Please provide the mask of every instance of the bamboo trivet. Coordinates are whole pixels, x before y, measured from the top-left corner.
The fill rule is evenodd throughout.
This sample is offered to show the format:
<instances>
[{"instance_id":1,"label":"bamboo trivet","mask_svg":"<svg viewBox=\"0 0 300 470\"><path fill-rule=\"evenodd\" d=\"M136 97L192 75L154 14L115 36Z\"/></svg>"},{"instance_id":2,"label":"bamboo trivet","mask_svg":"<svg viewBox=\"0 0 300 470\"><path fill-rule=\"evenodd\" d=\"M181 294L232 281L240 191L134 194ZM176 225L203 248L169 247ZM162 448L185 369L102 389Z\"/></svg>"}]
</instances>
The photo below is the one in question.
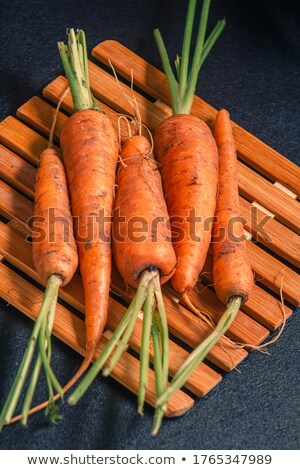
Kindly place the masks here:
<instances>
[{"instance_id":1,"label":"bamboo trivet","mask_svg":"<svg viewBox=\"0 0 300 470\"><path fill-rule=\"evenodd\" d=\"M300 264L300 205L297 199L299 191L300 169L295 165L237 125L233 124L239 159L239 186L242 215L245 219L245 228L249 233L248 248L252 266L257 281L251 299L244 305L227 333L208 355L206 363L200 365L187 382L186 389L197 396L204 396L222 380L222 371L231 371L248 355L249 350L237 346L235 342L259 345L283 322L283 314L279 292L293 306L299 305L300 295L300 277L295 270ZM42 291L13 271L10 266L15 267L35 281L40 281L32 263L30 244L26 240L27 222L33 213L34 184L39 155L46 146L56 104L66 86L66 78L58 77L45 88L43 94L53 105L41 98L35 96L17 110L17 118L9 116L0 125L0 214L5 218L0 224L0 251L4 258L0 266L0 295L21 311L32 318L36 317ZM132 68L135 85L149 97L136 92L136 97L144 124L153 131L162 119L170 114L167 84L164 74L115 41L107 41L98 45L92 52L95 57L106 64L109 57L119 74L129 81ZM182 304L169 284L163 288L171 338L170 343L170 376L174 374L187 355L189 347L193 348L209 334L211 328L202 322ZM90 61L90 78L92 91L116 126L118 112L129 114L133 113L128 103L124 98L113 76ZM113 378L132 391L137 394L139 362L131 351L139 352L142 320L139 320L130 341L129 348L113 371ZM84 321L59 304L53 333L83 355L84 352ZM199 309L209 314L216 323L225 309L217 299L212 288L211 259L210 253L197 288L192 294L192 300ZM60 297L79 312L84 313L84 298L80 275L76 274L70 284L61 290ZM174 396L169 407L169 416L181 415L195 403L188 393L181 391ZM125 312L125 306L113 295L110 299L107 328L114 330ZM71 97L69 92L64 98L55 131L55 140L58 145L62 126L73 109ZM192 111L211 125L217 111L197 97ZM133 290L126 287L115 269L112 278L112 292L117 293L127 302L132 298ZM153 406L155 402L155 389L154 376L151 371L147 402ZM262 238L259 224L266 216L268 220L265 228L269 239ZM18 226L18 231L6 222L14 219ZM285 304L285 316L292 314L292 309ZM99 346L98 353L107 341L104 337Z\"/></svg>"}]
</instances>

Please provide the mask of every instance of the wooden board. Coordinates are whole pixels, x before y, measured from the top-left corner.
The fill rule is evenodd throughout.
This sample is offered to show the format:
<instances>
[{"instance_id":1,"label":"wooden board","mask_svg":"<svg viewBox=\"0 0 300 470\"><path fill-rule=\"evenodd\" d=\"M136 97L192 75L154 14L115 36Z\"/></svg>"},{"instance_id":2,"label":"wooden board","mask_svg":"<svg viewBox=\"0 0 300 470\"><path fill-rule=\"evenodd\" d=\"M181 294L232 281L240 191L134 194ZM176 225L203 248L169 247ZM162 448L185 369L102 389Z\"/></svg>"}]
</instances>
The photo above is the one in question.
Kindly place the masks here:
<instances>
[{"instance_id":1,"label":"wooden board","mask_svg":"<svg viewBox=\"0 0 300 470\"><path fill-rule=\"evenodd\" d=\"M285 158L240 127L233 123L239 158L239 183L241 208L246 228L250 235L248 247L252 267L257 281L251 299L244 305L226 334L210 352L205 363L200 365L187 382L185 391L178 392L170 403L169 416L177 416L188 410L195 403L189 392L200 397L205 395L222 380L222 371L230 372L246 357L251 350L235 343L259 345L282 323L284 316L288 317L292 312L291 306L300 305L300 277L296 270L300 265L300 206L297 196L299 191L300 169ZM4 220L0 224L0 252L3 257L0 267L0 295L26 315L35 318L42 293L29 279L40 282L32 261L30 244L26 238L28 233L27 221L33 213L34 190L36 170L40 153L46 147L56 105L67 84L66 79L60 76L46 86L43 93L46 99L35 96L18 109L16 117L10 116L0 123L0 213ZM99 61L106 64L109 57L120 75L128 81L133 68L135 85L149 96L135 92L144 124L153 132L160 121L170 114L168 90L165 75L115 41L106 41L95 48L92 53ZM200 320L183 304L168 283L163 290L170 332L172 336L170 343L170 376L174 374L187 355L190 348L197 346L210 332L211 328ZM61 289L60 298L78 312L79 317L60 304L55 318L54 334L80 353L84 354L84 297L80 275L76 274L69 285ZM91 90L117 126L117 113L132 114L132 110L120 90L113 76L99 66L89 62ZM113 371L114 379L137 394L139 361L134 354L140 350L141 328L142 320L138 320L127 351ZM200 310L209 314L216 324L225 308L217 299L212 287L211 258L209 253L200 281L192 295L192 300ZM112 292L120 294L110 296L107 328L114 330L127 308L118 299L129 302L135 292L125 285L114 268L111 286ZM59 146L59 137L64 123L73 109L71 97L69 92L63 100L55 131L55 142ZM216 111L206 103L196 97L192 111L211 125ZM147 402L153 406L155 402L155 389L154 376L151 371ZM285 301L292 305L281 305L280 290ZM12 268L17 268L29 278L25 279ZM103 338L99 346L98 355L107 340ZM128 90L129 82L123 86Z\"/></svg>"}]
</instances>

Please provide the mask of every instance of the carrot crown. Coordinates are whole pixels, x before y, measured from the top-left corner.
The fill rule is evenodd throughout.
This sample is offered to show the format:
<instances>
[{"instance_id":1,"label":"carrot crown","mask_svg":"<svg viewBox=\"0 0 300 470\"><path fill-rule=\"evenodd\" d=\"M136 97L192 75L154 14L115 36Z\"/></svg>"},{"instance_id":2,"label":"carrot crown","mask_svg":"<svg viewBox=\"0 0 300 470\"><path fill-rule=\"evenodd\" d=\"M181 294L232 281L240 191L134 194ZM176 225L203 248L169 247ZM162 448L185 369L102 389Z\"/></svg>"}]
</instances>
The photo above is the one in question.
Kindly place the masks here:
<instances>
[{"instance_id":1,"label":"carrot crown","mask_svg":"<svg viewBox=\"0 0 300 470\"><path fill-rule=\"evenodd\" d=\"M88 62L86 40L84 31L78 30L76 34L72 27L67 34L68 36L68 43L67 45L62 42L58 42L58 49L69 84L71 90L75 111L87 109L92 109L100 112L101 110L90 90L88 67Z\"/></svg>"},{"instance_id":2,"label":"carrot crown","mask_svg":"<svg viewBox=\"0 0 300 470\"><path fill-rule=\"evenodd\" d=\"M197 0L189 0L188 9L185 26L181 58L178 54L175 61L175 67L177 78L176 79L172 69L165 45L159 29L154 29L154 35L169 85L173 115L181 113L188 114L190 113L194 97L199 72L202 65L224 28L226 23L225 19L218 21L209 36L205 40L208 16L211 0L204 0L201 13L195 48L191 66L190 63L190 54L192 34Z\"/></svg>"}]
</instances>

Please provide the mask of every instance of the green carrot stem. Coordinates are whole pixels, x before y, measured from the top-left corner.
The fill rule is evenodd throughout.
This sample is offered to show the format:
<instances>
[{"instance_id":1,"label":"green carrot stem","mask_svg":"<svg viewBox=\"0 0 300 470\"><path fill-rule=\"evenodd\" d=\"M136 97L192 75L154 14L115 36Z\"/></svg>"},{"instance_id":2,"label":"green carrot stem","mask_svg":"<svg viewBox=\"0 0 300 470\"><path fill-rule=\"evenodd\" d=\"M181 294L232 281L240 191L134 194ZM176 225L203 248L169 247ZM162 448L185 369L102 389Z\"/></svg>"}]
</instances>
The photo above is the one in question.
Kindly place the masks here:
<instances>
[{"instance_id":1,"label":"green carrot stem","mask_svg":"<svg viewBox=\"0 0 300 470\"><path fill-rule=\"evenodd\" d=\"M45 317L48 313L54 298L57 298L57 293L62 279L55 275L49 277L46 289L43 298L43 302L39 313L35 323L29 340L22 360L16 376L0 416L0 431L4 425L9 423L14 413L24 385L30 366L41 327Z\"/></svg>"},{"instance_id":2,"label":"green carrot stem","mask_svg":"<svg viewBox=\"0 0 300 470\"><path fill-rule=\"evenodd\" d=\"M190 375L199 365L204 359L213 346L217 343L230 326L237 314L241 305L242 297L236 296L231 299L227 309L219 321L215 329L187 358L174 376L170 386L157 401L157 407L166 405L172 395L183 386Z\"/></svg>"},{"instance_id":3,"label":"green carrot stem","mask_svg":"<svg viewBox=\"0 0 300 470\"><path fill-rule=\"evenodd\" d=\"M21 423L24 427L27 425L28 415L36 388L42 364L42 360L40 352L39 352L32 374L28 387L24 400L22 410L22 417ZM51 341L51 334L53 326L54 321L57 302L57 298L54 298L49 310L48 316L46 324L46 336L45 349L47 353L48 360L50 361L51 356L52 352ZM49 392L49 401L53 396L53 390L51 382L46 374Z\"/></svg>"},{"instance_id":4,"label":"green carrot stem","mask_svg":"<svg viewBox=\"0 0 300 470\"><path fill-rule=\"evenodd\" d=\"M138 401L138 413L143 416L143 410L144 406L145 396L148 384L148 374L150 358L150 343L152 320L154 305L154 294L153 281L151 281L148 286L147 296L144 307L143 324L141 344L140 355L140 376L139 380Z\"/></svg>"},{"instance_id":5,"label":"green carrot stem","mask_svg":"<svg viewBox=\"0 0 300 470\"><path fill-rule=\"evenodd\" d=\"M179 113L180 106L180 102L178 92L178 84L173 73L171 66L165 46L160 32L157 28L154 31L154 36L158 49L160 55L164 70L168 80L170 92L171 97L172 109L174 115Z\"/></svg>"},{"instance_id":6,"label":"green carrot stem","mask_svg":"<svg viewBox=\"0 0 300 470\"><path fill-rule=\"evenodd\" d=\"M184 113L189 114L191 109L194 97L196 86L201 64L201 58L205 37L207 26L208 16L210 4L210 0L204 0L203 3L200 20L198 32L196 42L196 46L191 67L191 70L189 75L187 88L183 106L182 111Z\"/></svg>"},{"instance_id":7,"label":"green carrot stem","mask_svg":"<svg viewBox=\"0 0 300 470\"><path fill-rule=\"evenodd\" d=\"M76 111L87 109L92 109L100 112L101 110L90 90L88 69L87 52L85 36L83 31L79 31L76 35L73 28L70 28L68 36L68 45L66 45L62 42L58 42L58 49L71 91L73 99L75 112Z\"/></svg>"},{"instance_id":8,"label":"green carrot stem","mask_svg":"<svg viewBox=\"0 0 300 470\"><path fill-rule=\"evenodd\" d=\"M146 271L143 276L139 285L135 298L135 304L133 313L128 323L128 325L117 347L110 360L108 365L104 368L102 372L104 376L108 376L120 358L128 343L134 328L139 312L141 311L146 298L149 284L150 280L148 275L148 271Z\"/></svg>"},{"instance_id":9,"label":"green carrot stem","mask_svg":"<svg viewBox=\"0 0 300 470\"><path fill-rule=\"evenodd\" d=\"M175 63L178 79L178 83L175 79L164 42L158 29L154 30L154 36L162 62L163 67L169 84L170 95L173 115L181 113L188 114L190 113L195 93L197 81L200 69L202 65L225 26L225 20L219 21L211 33L206 41L205 40L210 2L212 0L204 0L202 8L194 53L191 66L189 71L189 65L192 33L196 6L196 0L189 0L188 10L185 25L181 59L177 56Z\"/></svg>"},{"instance_id":10,"label":"green carrot stem","mask_svg":"<svg viewBox=\"0 0 300 470\"><path fill-rule=\"evenodd\" d=\"M42 363L41 355L39 353L33 370L25 397L22 410L22 416L21 423L24 427L25 426L27 425L28 417L28 413L30 409L33 398L36 388L41 368L42 364Z\"/></svg>"},{"instance_id":11,"label":"green carrot stem","mask_svg":"<svg viewBox=\"0 0 300 470\"><path fill-rule=\"evenodd\" d=\"M158 320L160 327L161 346L162 356L162 369L163 387L166 387L168 382L169 368L169 339L167 318L165 310L164 303L162 295L160 283L158 278L154 278L154 285L155 293L157 304L157 310L159 314Z\"/></svg>"},{"instance_id":12,"label":"green carrot stem","mask_svg":"<svg viewBox=\"0 0 300 470\"><path fill-rule=\"evenodd\" d=\"M46 331L46 326L47 318L44 326L45 327L41 329L39 336L39 348L43 365L46 375L50 380L54 388L61 397L62 399L63 395L63 391L62 388L57 379L51 367L49 358L47 356L46 349L45 351Z\"/></svg>"},{"instance_id":13,"label":"green carrot stem","mask_svg":"<svg viewBox=\"0 0 300 470\"><path fill-rule=\"evenodd\" d=\"M179 92L181 99L184 95L187 83L188 73L189 59L191 44L192 33L196 7L197 0L191 0L189 3L184 32L183 45L182 50L182 54L180 63L179 80Z\"/></svg>"},{"instance_id":14,"label":"green carrot stem","mask_svg":"<svg viewBox=\"0 0 300 470\"><path fill-rule=\"evenodd\" d=\"M160 333L159 324L159 314L157 310L153 317L152 333L154 354L154 368L155 372L156 394L158 399L162 394L165 389L165 385L164 380L162 369L162 353ZM152 436L156 435L160 427L164 414L164 407L156 407L154 417L152 429Z\"/></svg>"},{"instance_id":15,"label":"green carrot stem","mask_svg":"<svg viewBox=\"0 0 300 470\"><path fill-rule=\"evenodd\" d=\"M153 278L156 273L148 271L145 271L142 275L137 292L128 309L125 315L107 344L103 351L69 398L68 403L71 405L75 405L87 390L104 365L119 340L120 341L107 367L103 369L103 375L108 375L120 357L127 345L136 322L137 317L143 306L147 293L148 284Z\"/></svg>"},{"instance_id":16,"label":"green carrot stem","mask_svg":"<svg viewBox=\"0 0 300 470\"><path fill-rule=\"evenodd\" d=\"M201 67L206 58L209 54L215 43L221 34L224 29L226 25L226 21L224 18L223 20L219 20L210 34L208 38L207 38L203 47L202 53L201 56L200 65Z\"/></svg>"}]
</instances>

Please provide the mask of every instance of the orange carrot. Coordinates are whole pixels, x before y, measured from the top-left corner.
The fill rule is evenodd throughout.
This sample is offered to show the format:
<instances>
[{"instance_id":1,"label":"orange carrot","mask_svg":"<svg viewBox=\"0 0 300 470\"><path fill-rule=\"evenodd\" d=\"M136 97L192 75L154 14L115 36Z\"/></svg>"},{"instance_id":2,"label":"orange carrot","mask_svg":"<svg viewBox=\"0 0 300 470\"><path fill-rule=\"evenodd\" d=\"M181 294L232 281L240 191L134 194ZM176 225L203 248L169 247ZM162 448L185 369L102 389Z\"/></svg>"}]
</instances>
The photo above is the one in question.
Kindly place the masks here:
<instances>
[{"instance_id":1,"label":"orange carrot","mask_svg":"<svg viewBox=\"0 0 300 470\"><path fill-rule=\"evenodd\" d=\"M190 116L199 71L205 59L225 26L225 21L219 21L205 42L206 28L207 24L210 0L204 0L192 63L189 65L192 33L196 7L196 0L190 0L188 9L183 41L182 56L177 56L175 63L177 79L173 73L165 46L159 30L154 31L155 38L169 85L173 115L161 123L156 130L154 140L155 151L156 157L161 166L161 170L163 185L172 226L174 248L178 259L178 265L172 280L173 287L182 296L182 300L194 311L199 313L189 299L188 292L194 288L204 264L210 243L213 219L216 203L218 172L218 154L216 144L209 128L202 120L195 116Z\"/></svg>"},{"instance_id":2,"label":"orange carrot","mask_svg":"<svg viewBox=\"0 0 300 470\"><path fill-rule=\"evenodd\" d=\"M72 220L71 216L66 177L63 165L56 150L48 148L41 154L36 179L34 216L33 221L33 261L40 278L47 286L44 296L42 305L17 374L1 413L0 420L0 429L10 422L18 402L27 377L37 341L39 341L39 352L26 394L22 411L22 424L26 424L31 404L42 365L44 366L49 390L48 411L51 423L59 419L57 408L54 404L54 395L53 388L58 392L58 396L62 396L63 391L50 366L51 350L50 339L54 318L59 287L68 283L77 269L78 261L76 246L73 234Z\"/></svg>"},{"instance_id":3,"label":"orange carrot","mask_svg":"<svg viewBox=\"0 0 300 470\"><path fill-rule=\"evenodd\" d=\"M112 207L116 165L118 153L116 136L110 120L105 114L92 110L77 111L66 123L61 133L61 146L69 184L69 188L75 227L75 235L78 247L80 271L84 287L86 324L86 355L87 361L91 361L106 324L111 270L111 243L110 245Z\"/></svg>"},{"instance_id":4,"label":"orange carrot","mask_svg":"<svg viewBox=\"0 0 300 470\"><path fill-rule=\"evenodd\" d=\"M177 292L182 294L193 289L204 264L210 243L213 218L215 212L218 176L218 155L216 145L211 132L207 125L197 117L185 114L178 114L167 119L157 128L154 140L157 158L161 166L160 167L168 209L172 223L174 248L178 259L178 264L172 280L172 285Z\"/></svg>"},{"instance_id":5,"label":"orange carrot","mask_svg":"<svg viewBox=\"0 0 300 470\"><path fill-rule=\"evenodd\" d=\"M138 287L141 273L152 266L159 270L162 285L172 276L176 263L175 255L170 238L170 231L167 226L168 220L168 214L162 190L161 180L157 163L153 158L149 142L145 137L137 135L126 140L121 152L122 163L120 163L116 181L117 185L114 214L113 254L118 269L126 283L133 287ZM138 232L134 233L134 225L130 223L136 221Z\"/></svg>"},{"instance_id":6,"label":"orange carrot","mask_svg":"<svg viewBox=\"0 0 300 470\"><path fill-rule=\"evenodd\" d=\"M61 133L61 145L68 182L75 229L75 237L78 247L80 271L84 288L86 324L86 355L84 363L86 369L92 359L106 323L111 270L111 222L116 166L118 155L118 146L117 137L110 120L101 110L90 92L88 70L87 53L84 32L79 30L75 36L74 29L70 29L68 36L68 47L59 41L58 45L60 54L69 83L74 103L75 112L66 122Z\"/></svg>"},{"instance_id":7,"label":"orange carrot","mask_svg":"<svg viewBox=\"0 0 300 470\"><path fill-rule=\"evenodd\" d=\"M169 353L167 321L160 286L170 278L176 265L176 258L168 228L168 215L157 164L152 155L152 149L147 139L141 135L135 135L126 140L120 154L120 162L116 182L116 194L114 214L113 249L114 258L119 271L127 284L137 288L136 294L122 320L102 353L69 399L69 404L75 404L85 392L98 373L103 367L110 356L110 361L103 370L103 375L109 375L125 348L134 328L139 312L143 310L143 328L140 355L140 377L138 397L138 412L142 415L148 380L149 359L151 335L153 341L157 396L161 395L168 383L168 361ZM155 413L153 433L158 429L163 416L163 412Z\"/></svg>"},{"instance_id":8,"label":"orange carrot","mask_svg":"<svg viewBox=\"0 0 300 470\"><path fill-rule=\"evenodd\" d=\"M61 286L66 285L72 278L77 268L78 264L77 248L74 240L72 219L65 171L64 167L56 150L52 148L48 148L40 156L39 166L36 177L33 231L36 235L33 234L33 244L32 248L33 260L36 270L45 285L51 275L55 275L61 279Z\"/></svg>"},{"instance_id":9,"label":"orange carrot","mask_svg":"<svg viewBox=\"0 0 300 470\"><path fill-rule=\"evenodd\" d=\"M216 211L216 221L213 228L213 272L215 289L218 297L226 306L231 298L237 296L241 297L243 302L246 302L251 294L253 283L253 276L247 252L246 243L239 205L237 163L235 144L228 112L224 109L218 112L215 123L215 137L219 152L220 177L219 178L219 192Z\"/></svg>"},{"instance_id":10,"label":"orange carrot","mask_svg":"<svg viewBox=\"0 0 300 470\"><path fill-rule=\"evenodd\" d=\"M220 300L228 306L214 330L188 357L179 369L173 379L169 388L158 400L158 406L164 407L174 392L183 386L188 378L204 359L208 353L230 326L237 314L242 303L247 301L251 293L253 285L253 276L247 254L246 245L242 224L240 218L237 171L237 164L236 151L228 111L222 110L217 115L215 125L215 136L219 152L219 191L213 231L213 269L215 290Z\"/></svg>"}]
</instances>

